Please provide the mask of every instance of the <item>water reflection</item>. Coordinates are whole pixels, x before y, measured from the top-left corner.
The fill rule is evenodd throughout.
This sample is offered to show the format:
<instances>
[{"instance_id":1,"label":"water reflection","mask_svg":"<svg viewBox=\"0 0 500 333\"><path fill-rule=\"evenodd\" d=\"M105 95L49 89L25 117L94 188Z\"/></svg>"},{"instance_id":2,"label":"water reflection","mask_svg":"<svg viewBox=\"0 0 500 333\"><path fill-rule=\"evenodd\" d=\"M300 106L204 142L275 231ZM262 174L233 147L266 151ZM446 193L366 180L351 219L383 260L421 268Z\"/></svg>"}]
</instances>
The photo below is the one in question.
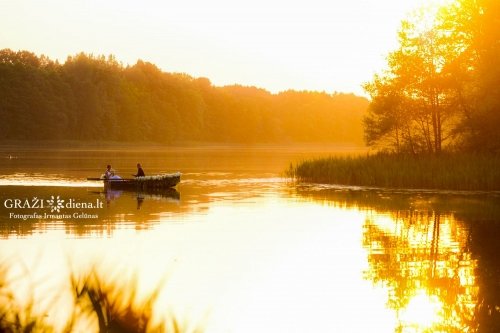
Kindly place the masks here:
<instances>
[{"instance_id":1,"label":"water reflection","mask_svg":"<svg viewBox=\"0 0 500 333\"><path fill-rule=\"evenodd\" d=\"M299 194L308 198L337 206L361 208L367 212L363 230L363 244L368 254L369 269L365 273L365 278L372 281L375 287L387 290L387 306L396 313L395 332L498 332L500 328L500 262L497 257L500 250L498 239L500 235L500 201L498 195L424 193L384 191L354 191L334 189L323 189L314 186L298 189Z\"/></svg>"},{"instance_id":2,"label":"water reflection","mask_svg":"<svg viewBox=\"0 0 500 333\"><path fill-rule=\"evenodd\" d=\"M390 214L373 214L368 216L365 226L363 245L368 249L368 259L370 266L366 276L376 284L388 288L388 307L396 311L398 320L398 331L405 332L411 329L452 332L461 331L468 326L473 316L474 307L477 302L477 289L475 278L476 263L467 247L467 231L464 225L450 215L437 213L409 211L403 212L398 211Z\"/></svg>"},{"instance_id":3,"label":"water reflection","mask_svg":"<svg viewBox=\"0 0 500 333\"><path fill-rule=\"evenodd\" d=\"M5 286L11 287L20 305L29 304L23 296L28 295L34 303L40 321L60 332L74 309L87 319L75 325L75 331L96 331L102 323L96 314L84 310L91 299L111 303L113 298L95 298L87 292L101 292L87 279L91 271L116 294L124 290L143 300L154 302L143 309L152 312L153 327L162 322L172 329L171 318L179 318L183 328L211 332L500 332L500 274L500 200L498 194L433 193L369 190L358 188L329 188L288 184L278 176L291 160L291 152L253 149L219 151L198 149L163 150L151 153L137 152L61 152L47 156L46 152L18 154L20 159L1 162L0 199L23 197L74 199L78 202L103 202L103 208L87 210L100 216L94 219L40 219L16 220L8 218L9 209L0 206L0 261L6 268L0 265L0 297ZM143 161L151 172L167 172L180 169L185 177L173 193L104 192L101 183L91 184L82 179L98 173L109 160L124 173L138 161ZM79 211L72 208L63 208L60 213ZM83 278L74 285L70 277ZM131 302L126 292L123 302ZM15 182L6 184L10 176Z\"/></svg>"},{"instance_id":4,"label":"water reflection","mask_svg":"<svg viewBox=\"0 0 500 333\"><path fill-rule=\"evenodd\" d=\"M137 210L140 210L145 200L164 201L166 202L179 203L180 199L180 193L174 188L168 188L164 189L160 189L144 191L136 191L116 190L108 189L104 191L98 192L94 192L104 198L106 202L108 207L112 205L113 201L117 201L122 195L126 196L135 197L137 202Z\"/></svg>"},{"instance_id":5,"label":"water reflection","mask_svg":"<svg viewBox=\"0 0 500 333\"><path fill-rule=\"evenodd\" d=\"M37 187L43 186L52 187L101 187L103 182L91 182L80 179L69 178L62 174L25 173L17 172L9 175L0 175L0 187L7 186L14 186Z\"/></svg>"},{"instance_id":6,"label":"water reflection","mask_svg":"<svg viewBox=\"0 0 500 333\"><path fill-rule=\"evenodd\" d=\"M161 191L147 192L125 191L106 191L94 187L84 188L80 186L73 187L65 186L38 186L29 188L29 192L22 186L0 186L1 195L0 218L0 238L7 238L12 236L21 237L43 233L53 229L62 229L70 235L90 237L97 235L110 235L116 230L133 227L137 230L144 230L150 228L159 221L158 215L162 212L181 213L189 208L180 205L180 193L175 189L166 189ZM54 196L61 199L66 205L69 201L83 203L103 202L102 207L81 209L64 207L58 212L52 212L47 206L46 200ZM45 206L33 208L24 206L25 201L34 202L34 198L44 201ZM12 204L15 199L21 200L22 208L17 208ZM4 203L10 199L8 208Z\"/></svg>"}]
</instances>

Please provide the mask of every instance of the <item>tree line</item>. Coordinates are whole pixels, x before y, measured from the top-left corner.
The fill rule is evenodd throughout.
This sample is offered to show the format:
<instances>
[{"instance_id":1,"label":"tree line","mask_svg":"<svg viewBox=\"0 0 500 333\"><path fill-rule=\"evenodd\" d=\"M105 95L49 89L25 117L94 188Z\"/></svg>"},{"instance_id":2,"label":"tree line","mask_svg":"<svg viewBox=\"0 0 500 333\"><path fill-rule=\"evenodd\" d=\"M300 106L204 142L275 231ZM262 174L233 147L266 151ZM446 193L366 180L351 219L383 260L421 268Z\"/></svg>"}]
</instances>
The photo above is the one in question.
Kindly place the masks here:
<instances>
[{"instance_id":1,"label":"tree line","mask_svg":"<svg viewBox=\"0 0 500 333\"><path fill-rule=\"evenodd\" d=\"M439 153L445 150L500 151L500 0L458 0L433 12L421 10L402 22L399 34L399 47L388 55L387 70L374 76L373 80L364 86L371 97L369 109L364 121L365 139L368 145L395 152L426 153Z\"/></svg>"},{"instance_id":2,"label":"tree line","mask_svg":"<svg viewBox=\"0 0 500 333\"><path fill-rule=\"evenodd\" d=\"M273 94L263 89L236 85L220 87L215 86L206 78L194 78L189 75L163 72L153 64L140 60L132 66L125 66L118 62L114 56L98 56L82 53L70 57L62 64L45 56L38 56L28 51L14 51L4 48L0 53L0 140L78 140L174 143L179 142L262 143L329 142L362 144L362 118L368 106L368 99L350 94L298 91L289 91Z\"/></svg>"}]
</instances>

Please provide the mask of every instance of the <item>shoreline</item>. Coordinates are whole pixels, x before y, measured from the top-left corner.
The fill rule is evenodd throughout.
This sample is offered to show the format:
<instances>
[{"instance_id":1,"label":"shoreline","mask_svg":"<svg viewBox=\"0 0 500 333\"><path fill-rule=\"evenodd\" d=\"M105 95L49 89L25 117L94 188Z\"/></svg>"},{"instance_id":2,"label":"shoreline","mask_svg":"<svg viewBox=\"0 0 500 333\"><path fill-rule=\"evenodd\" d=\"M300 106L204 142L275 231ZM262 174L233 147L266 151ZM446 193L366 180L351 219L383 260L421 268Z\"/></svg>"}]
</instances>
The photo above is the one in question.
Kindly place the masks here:
<instances>
[{"instance_id":1,"label":"shoreline","mask_svg":"<svg viewBox=\"0 0 500 333\"><path fill-rule=\"evenodd\" d=\"M293 180L304 183L321 184L344 186L359 186L369 188L373 188L397 190L409 190L434 191L438 190L453 191L500 191L500 154L468 153L445 153L438 156L434 155L403 155L378 153L374 155L351 157L331 157L306 160L290 166L286 173Z\"/></svg>"},{"instance_id":2,"label":"shoreline","mask_svg":"<svg viewBox=\"0 0 500 333\"><path fill-rule=\"evenodd\" d=\"M346 142L335 143L329 142L311 142L289 143L278 142L274 143L250 143L218 142L202 142L184 141L172 143L142 142L91 141L0 141L0 153L9 153L9 151L65 151L69 150L76 151L109 150L119 150L126 149L127 151L136 150L160 151L173 149L200 150L206 149L231 150L235 149L250 150L273 149L295 150L296 151L316 150L339 151L340 153L351 152L355 154L364 153L368 151L367 147L359 144Z\"/></svg>"}]
</instances>

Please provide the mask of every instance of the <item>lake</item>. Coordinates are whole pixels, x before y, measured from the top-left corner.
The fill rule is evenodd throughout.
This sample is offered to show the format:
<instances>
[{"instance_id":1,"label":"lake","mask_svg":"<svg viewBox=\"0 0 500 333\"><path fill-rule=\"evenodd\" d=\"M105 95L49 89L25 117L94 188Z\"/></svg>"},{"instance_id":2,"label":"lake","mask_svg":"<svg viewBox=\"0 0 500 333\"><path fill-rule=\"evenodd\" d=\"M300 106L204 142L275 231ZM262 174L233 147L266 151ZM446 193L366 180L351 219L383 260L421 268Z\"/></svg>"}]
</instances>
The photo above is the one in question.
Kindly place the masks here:
<instances>
[{"instance_id":1,"label":"lake","mask_svg":"<svg viewBox=\"0 0 500 333\"><path fill-rule=\"evenodd\" d=\"M500 329L500 193L460 192L376 189L310 184L295 184L282 175L290 164L307 158L338 154L364 153L353 149L327 146L278 147L274 146L130 147L92 148L24 148L4 146L0 148L0 296L0 317L57 331L93 332L101 326L185 332L492 332ZM120 176L127 177L135 172L136 162L141 162L147 175L181 171L182 182L174 189L152 193L104 190L100 182L86 181L86 177L99 177L110 163Z\"/></svg>"}]
</instances>

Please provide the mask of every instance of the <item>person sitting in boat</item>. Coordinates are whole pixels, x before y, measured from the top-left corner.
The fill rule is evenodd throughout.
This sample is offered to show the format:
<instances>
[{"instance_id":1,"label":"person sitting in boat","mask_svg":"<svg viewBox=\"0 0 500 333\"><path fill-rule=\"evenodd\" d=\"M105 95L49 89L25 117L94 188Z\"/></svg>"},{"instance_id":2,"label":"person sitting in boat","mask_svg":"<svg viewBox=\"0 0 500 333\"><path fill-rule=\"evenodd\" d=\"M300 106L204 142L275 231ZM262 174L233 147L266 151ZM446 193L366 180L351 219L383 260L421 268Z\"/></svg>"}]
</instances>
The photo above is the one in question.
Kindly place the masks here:
<instances>
[{"instance_id":1,"label":"person sitting in boat","mask_svg":"<svg viewBox=\"0 0 500 333\"><path fill-rule=\"evenodd\" d=\"M123 179L118 175L116 175L114 170L111 170L111 174L109 178L107 179L114 180L118 180Z\"/></svg>"},{"instance_id":2,"label":"person sitting in boat","mask_svg":"<svg viewBox=\"0 0 500 333\"><path fill-rule=\"evenodd\" d=\"M111 169L111 165L108 164L106 168L106 170L103 176L104 176L104 179L110 179L111 176L114 171Z\"/></svg>"},{"instance_id":3,"label":"person sitting in boat","mask_svg":"<svg viewBox=\"0 0 500 333\"><path fill-rule=\"evenodd\" d=\"M137 174L134 174L135 177L145 177L145 174L140 163L137 163Z\"/></svg>"}]
</instances>

